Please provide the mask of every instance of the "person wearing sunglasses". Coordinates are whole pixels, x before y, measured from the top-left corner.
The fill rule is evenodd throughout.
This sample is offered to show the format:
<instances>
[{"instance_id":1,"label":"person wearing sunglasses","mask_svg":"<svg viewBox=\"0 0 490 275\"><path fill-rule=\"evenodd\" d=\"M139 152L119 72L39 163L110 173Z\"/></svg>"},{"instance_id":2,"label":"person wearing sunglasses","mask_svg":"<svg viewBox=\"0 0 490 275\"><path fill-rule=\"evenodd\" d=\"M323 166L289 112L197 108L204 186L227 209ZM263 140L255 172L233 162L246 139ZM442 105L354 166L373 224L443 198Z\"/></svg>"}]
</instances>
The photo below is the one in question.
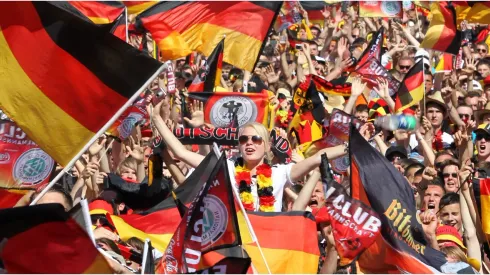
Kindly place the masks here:
<instances>
[{"instance_id":1,"label":"person wearing sunglasses","mask_svg":"<svg viewBox=\"0 0 490 275\"><path fill-rule=\"evenodd\" d=\"M488 124L481 124L474 132L476 135L475 142L477 154L477 157L476 155L478 161L490 161L490 124L486 123Z\"/></svg>"},{"instance_id":2,"label":"person wearing sunglasses","mask_svg":"<svg viewBox=\"0 0 490 275\"><path fill-rule=\"evenodd\" d=\"M476 44L476 49L475 49L477 53L478 53L483 57L487 56L488 52L488 46L485 42L481 42Z\"/></svg>"},{"instance_id":3,"label":"person wearing sunglasses","mask_svg":"<svg viewBox=\"0 0 490 275\"><path fill-rule=\"evenodd\" d=\"M404 57L401 57L397 65L397 71L404 76L409 70L413 65L413 58L411 58L407 56L402 56Z\"/></svg>"},{"instance_id":4,"label":"person wearing sunglasses","mask_svg":"<svg viewBox=\"0 0 490 275\"><path fill-rule=\"evenodd\" d=\"M441 170L440 174L441 180L444 184L444 188L446 192L446 193L451 192L456 192L458 191L460 186L459 177L459 166L458 162L451 159L444 161L441 165Z\"/></svg>"},{"instance_id":5,"label":"person wearing sunglasses","mask_svg":"<svg viewBox=\"0 0 490 275\"><path fill-rule=\"evenodd\" d=\"M238 137L239 143L238 148L241 156L235 164L229 160L228 163L230 178L235 188L240 192L245 208L249 210L269 212L269 211L280 212L282 208L282 203L284 188L286 185L290 185L299 180L303 180L304 176L320 165L322 153L326 153L329 159L334 159L345 155L348 151L348 145L344 144L320 150L315 155L295 164L280 165L269 166L269 163L273 156L271 149L270 136L266 127L259 123L253 122L241 126ZM160 115L161 102L154 107L152 115L155 126L163 140L176 157L194 168L198 166L204 158L204 156L186 149L167 126ZM273 205L265 203L265 196L273 201ZM265 187L264 184L271 185L270 187Z\"/></svg>"}]
</instances>

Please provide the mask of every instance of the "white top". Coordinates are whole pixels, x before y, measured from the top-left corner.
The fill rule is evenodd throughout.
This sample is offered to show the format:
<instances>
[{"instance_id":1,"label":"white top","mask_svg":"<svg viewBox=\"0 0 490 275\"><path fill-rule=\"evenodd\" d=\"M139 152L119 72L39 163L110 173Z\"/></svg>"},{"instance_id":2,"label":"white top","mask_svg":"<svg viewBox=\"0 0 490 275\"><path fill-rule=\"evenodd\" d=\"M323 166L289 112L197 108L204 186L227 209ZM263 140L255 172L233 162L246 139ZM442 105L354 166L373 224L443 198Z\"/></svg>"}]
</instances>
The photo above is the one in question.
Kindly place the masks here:
<instances>
[{"instance_id":1,"label":"white top","mask_svg":"<svg viewBox=\"0 0 490 275\"><path fill-rule=\"evenodd\" d=\"M281 164L272 166L272 177L271 175L273 190L273 194L275 198L274 208L274 212L281 212L282 208L282 204L284 189L286 187L294 184L291 179L290 172L291 174L291 169L294 164L290 163L291 164ZM257 181L256 177L252 177L251 186L251 191L254 201L255 207L255 211L259 211L259 203L257 191ZM235 164L229 160L227 161L230 175L231 182L234 187L238 193L238 187L235 178Z\"/></svg>"}]
</instances>

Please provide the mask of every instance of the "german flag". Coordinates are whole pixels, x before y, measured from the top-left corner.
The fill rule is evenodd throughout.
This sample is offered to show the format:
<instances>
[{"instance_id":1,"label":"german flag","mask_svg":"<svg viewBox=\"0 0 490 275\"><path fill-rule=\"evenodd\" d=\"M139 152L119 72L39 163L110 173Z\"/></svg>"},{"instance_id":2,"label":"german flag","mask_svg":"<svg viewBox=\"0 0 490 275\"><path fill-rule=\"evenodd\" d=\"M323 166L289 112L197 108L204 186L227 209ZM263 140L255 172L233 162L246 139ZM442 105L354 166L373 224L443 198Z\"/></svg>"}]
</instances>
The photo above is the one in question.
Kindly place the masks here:
<instances>
[{"instance_id":1,"label":"german flag","mask_svg":"<svg viewBox=\"0 0 490 275\"><path fill-rule=\"evenodd\" d=\"M322 14L323 9L328 5L327 1L300 1L300 3L304 10L306 10L308 14L308 17L310 24L317 24L321 26L323 29L324 25L324 20L325 20Z\"/></svg>"},{"instance_id":2,"label":"german flag","mask_svg":"<svg viewBox=\"0 0 490 275\"><path fill-rule=\"evenodd\" d=\"M1 254L2 261L8 274L21 273L27 274L40 273L58 274L62 273L75 274L113 273L106 260L98 251L85 231L69 215L60 204L43 204L32 206L0 210L0 219L2 223L0 230L0 239L8 239L3 248Z\"/></svg>"},{"instance_id":3,"label":"german flag","mask_svg":"<svg viewBox=\"0 0 490 275\"><path fill-rule=\"evenodd\" d=\"M127 8L128 15L129 14L138 14L144 11L154 5L158 3L160 1L122 1L122 2Z\"/></svg>"},{"instance_id":4,"label":"german flag","mask_svg":"<svg viewBox=\"0 0 490 275\"><path fill-rule=\"evenodd\" d=\"M482 225L483 231L488 237L490 234L490 180L488 179L480 179L480 197L481 211L480 211L482 219Z\"/></svg>"},{"instance_id":5,"label":"german flag","mask_svg":"<svg viewBox=\"0 0 490 275\"><path fill-rule=\"evenodd\" d=\"M374 98L369 102L368 106L369 110L369 119L373 119L379 116L384 116L390 113L390 111L389 107L386 102L386 101L381 98Z\"/></svg>"},{"instance_id":6,"label":"german flag","mask_svg":"<svg viewBox=\"0 0 490 275\"><path fill-rule=\"evenodd\" d=\"M236 113L240 128L248 122L258 122L267 125L269 117L269 111L268 92L265 90L259 93L222 92L215 93L211 92L196 92L188 94L188 99L193 100L198 100L204 102L204 107L205 121L212 124L216 127L228 128L233 121L234 113Z\"/></svg>"},{"instance_id":7,"label":"german flag","mask_svg":"<svg viewBox=\"0 0 490 275\"><path fill-rule=\"evenodd\" d=\"M451 72L453 69L453 57L452 55L447 53L443 53L436 67L435 66L435 71L436 73L441 72Z\"/></svg>"},{"instance_id":8,"label":"german flag","mask_svg":"<svg viewBox=\"0 0 490 275\"><path fill-rule=\"evenodd\" d=\"M220 86L223 56L224 44L224 39L220 41L220 42L207 59L205 65L201 68L191 84L188 88L189 92L215 92L215 87Z\"/></svg>"},{"instance_id":9,"label":"german flag","mask_svg":"<svg viewBox=\"0 0 490 275\"><path fill-rule=\"evenodd\" d=\"M468 12L466 16L466 21L467 19L469 23L475 23L488 24L490 21L490 3L483 1L478 2L474 1L476 2L471 3L471 8Z\"/></svg>"},{"instance_id":10,"label":"german flag","mask_svg":"<svg viewBox=\"0 0 490 275\"><path fill-rule=\"evenodd\" d=\"M106 24L111 23L119 17L124 11L125 6L121 2L117 1L68 1L71 5L87 17L95 24Z\"/></svg>"},{"instance_id":11,"label":"german flag","mask_svg":"<svg viewBox=\"0 0 490 275\"><path fill-rule=\"evenodd\" d=\"M294 107L296 110L292 120L289 124L288 131L294 133L300 145L306 148L308 144L319 139L323 136L323 120L325 116L325 112L321 98L311 77L308 75L306 80L300 84L293 97Z\"/></svg>"},{"instance_id":12,"label":"german flag","mask_svg":"<svg viewBox=\"0 0 490 275\"><path fill-rule=\"evenodd\" d=\"M324 93L326 96L331 95L350 96L351 92L351 85L352 84L341 81L338 80L340 79L336 79L332 81L328 81L325 79L321 77L316 75L312 75L312 79L317 90L320 92Z\"/></svg>"},{"instance_id":13,"label":"german flag","mask_svg":"<svg viewBox=\"0 0 490 275\"><path fill-rule=\"evenodd\" d=\"M136 27L150 32L157 43L163 60L172 60L187 56L195 50L200 52L208 57L218 44L225 36L224 61L247 71L252 71L257 61L265 40L274 20L279 12L282 2L254 2L250 1L228 2L219 1L213 2L160 2L138 15L136 19Z\"/></svg>"},{"instance_id":14,"label":"german flag","mask_svg":"<svg viewBox=\"0 0 490 275\"><path fill-rule=\"evenodd\" d=\"M413 273L424 274L441 272L441 266L447 262L444 254L431 248L424 236L422 226L417 220L415 201L412 190L404 178L386 158L372 147L360 134L355 128L351 126L350 145L351 173L351 196L371 207L381 216L381 235L360 257L358 263L364 273Z\"/></svg>"},{"instance_id":15,"label":"german flag","mask_svg":"<svg viewBox=\"0 0 490 275\"><path fill-rule=\"evenodd\" d=\"M70 161L88 142L145 83L162 65L151 58L141 54L138 50L97 26L46 2L1 2L0 7L0 51L4 54L0 67L0 81L3 85L0 108L13 120L46 152L61 165L66 166Z\"/></svg>"},{"instance_id":16,"label":"german flag","mask_svg":"<svg viewBox=\"0 0 490 275\"><path fill-rule=\"evenodd\" d=\"M453 1L452 4L454 5L457 17L457 27L459 30L461 26L461 22L467 19L467 15L471 8L470 3L472 6L471 2L465 1Z\"/></svg>"},{"instance_id":17,"label":"german flag","mask_svg":"<svg viewBox=\"0 0 490 275\"><path fill-rule=\"evenodd\" d=\"M462 35L461 31L457 29L457 18L455 8L453 4L449 2L432 2L431 7L432 19L428 30L423 41L421 43L420 48L431 49L438 51L449 53L453 55L457 55L461 45Z\"/></svg>"},{"instance_id":18,"label":"german flag","mask_svg":"<svg viewBox=\"0 0 490 275\"><path fill-rule=\"evenodd\" d=\"M316 223L314 218L310 212L304 212L295 211L291 212L246 212L249 218L259 244L272 274L282 274L286 273L297 274L312 274L317 272L319 253L316 231ZM252 259L253 263L259 274L263 274L268 273L267 269L256 243L251 240L248 241L242 238L245 249ZM239 218L240 231L248 230L244 220ZM302 236L300 239L296 236Z\"/></svg>"},{"instance_id":19,"label":"german flag","mask_svg":"<svg viewBox=\"0 0 490 275\"><path fill-rule=\"evenodd\" d=\"M372 37L367 47L364 51L361 56L357 61L355 65L356 70L357 69L372 58L377 59L375 60L381 61L381 50L383 45L384 37L384 27L381 27Z\"/></svg>"},{"instance_id":20,"label":"german flag","mask_svg":"<svg viewBox=\"0 0 490 275\"><path fill-rule=\"evenodd\" d=\"M406 75L402 82L396 96L395 101L395 112L399 113L405 109L410 107L422 100L425 92L424 83L424 79L423 60L420 60L412 67Z\"/></svg>"},{"instance_id":21,"label":"german flag","mask_svg":"<svg viewBox=\"0 0 490 275\"><path fill-rule=\"evenodd\" d=\"M127 19L126 13L122 13L113 23L112 27L110 31L114 36L118 37L125 42L128 41L127 29L126 25Z\"/></svg>"}]
</instances>

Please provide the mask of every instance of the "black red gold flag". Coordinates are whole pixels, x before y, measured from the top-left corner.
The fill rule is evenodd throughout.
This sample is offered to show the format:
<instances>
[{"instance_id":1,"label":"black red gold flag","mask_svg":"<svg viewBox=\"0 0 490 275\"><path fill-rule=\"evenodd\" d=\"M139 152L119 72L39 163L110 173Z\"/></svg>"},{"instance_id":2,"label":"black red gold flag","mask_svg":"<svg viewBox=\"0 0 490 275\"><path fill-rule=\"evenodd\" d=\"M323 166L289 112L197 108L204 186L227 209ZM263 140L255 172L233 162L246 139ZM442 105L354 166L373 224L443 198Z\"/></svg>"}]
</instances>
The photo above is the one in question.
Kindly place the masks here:
<instances>
[{"instance_id":1,"label":"black red gold flag","mask_svg":"<svg viewBox=\"0 0 490 275\"><path fill-rule=\"evenodd\" d=\"M103 29L47 2L1 2L0 7L0 50L3 54L3 60L0 64L0 81L4 88L0 94L1 100L0 107L24 132L58 163L65 167L81 150L152 76L161 67L160 63L140 52Z\"/></svg>"},{"instance_id":2,"label":"black red gold flag","mask_svg":"<svg viewBox=\"0 0 490 275\"><path fill-rule=\"evenodd\" d=\"M41 273L47 273L58 274L62 273L75 274L113 273L106 260L98 251L85 231L70 216L60 204L42 204L31 206L6 209L0 210L0 219L2 223L0 230L0 239L7 240L1 252L3 265L9 274L22 273L26 274Z\"/></svg>"},{"instance_id":3,"label":"black red gold flag","mask_svg":"<svg viewBox=\"0 0 490 275\"><path fill-rule=\"evenodd\" d=\"M220 41L220 42L206 60L203 66L198 72L196 76L191 84L188 88L188 92L215 92L215 87L220 86L222 66L224 45L224 39Z\"/></svg>"},{"instance_id":4,"label":"black red gold flag","mask_svg":"<svg viewBox=\"0 0 490 275\"><path fill-rule=\"evenodd\" d=\"M123 12L117 19L112 22L112 27L110 31L114 36L118 37L125 42L128 41L128 32L126 24L128 19L127 18L126 13Z\"/></svg>"},{"instance_id":5,"label":"black red gold flag","mask_svg":"<svg viewBox=\"0 0 490 275\"><path fill-rule=\"evenodd\" d=\"M70 6L71 5L91 20L94 24L106 24L111 23L119 17L124 11L125 6L119 1L69 1Z\"/></svg>"},{"instance_id":6,"label":"black red gold flag","mask_svg":"<svg viewBox=\"0 0 490 275\"><path fill-rule=\"evenodd\" d=\"M356 69L363 65L365 63L370 59L373 58L377 60L381 61L381 50L383 45L384 33L384 27L382 27L374 34L373 34L372 38L367 47L364 51L361 56L357 61L355 65Z\"/></svg>"},{"instance_id":7,"label":"black red gold flag","mask_svg":"<svg viewBox=\"0 0 490 275\"><path fill-rule=\"evenodd\" d=\"M194 274L246 274L248 269L251 263L251 258L246 258L226 257L215 264L211 267L198 271Z\"/></svg>"},{"instance_id":8,"label":"black red gold flag","mask_svg":"<svg viewBox=\"0 0 490 275\"><path fill-rule=\"evenodd\" d=\"M127 7L128 14L138 14L149 8L154 5L158 3L160 1L127 1L125 0L121 2Z\"/></svg>"},{"instance_id":9,"label":"black red gold flag","mask_svg":"<svg viewBox=\"0 0 490 275\"><path fill-rule=\"evenodd\" d=\"M441 272L441 268L447 261L444 254L432 248L425 238L422 226L418 221L414 195L410 186L401 173L380 153L369 144L360 134L357 130L353 128L350 135L351 182L351 194L353 198L357 199L370 206L381 216L381 236L361 255L358 262L364 273L390 273L394 271L406 273L436 273Z\"/></svg>"},{"instance_id":10,"label":"black red gold flag","mask_svg":"<svg viewBox=\"0 0 490 275\"><path fill-rule=\"evenodd\" d=\"M163 60L172 60L188 56L193 51L197 51L208 57L218 44L225 36L225 44L223 60L239 68L249 71L253 70L273 22L279 12L282 2L231 1L227 2L220 1L210 2L181 2L168 1L157 3L137 16L136 21L137 28L144 29L150 32L157 43Z\"/></svg>"},{"instance_id":11,"label":"black red gold flag","mask_svg":"<svg viewBox=\"0 0 490 275\"><path fill-rule=\"evenodd\" d=\"M423 60L419 60L408 72L405 76L396 95L395 102L395 112L400 112L416 104L422 100L425 92L424 79L424 75Z\"/></svg>"},{"instance_id":12,"label":"black red gold flag","mask_svg":"<svg viewBox=\"0 0 490 275\"><path fill-rule=\"evenodd\" d=\"M351 92L351 86L353 86L349 83L343 83L340 81L328 81L325 79L321 77L316 75L312 75L312 79L316 88L318 91L323 93L328 97L329 93L331 95L350 96Z\"/></svg>"},{"instance_id":13,"label":"black red gold flag","mask_svg":"<svg viewBox=\"0 0 490 275\"><path fill-rule=\"evenodd\" d=\"M467 12L466 16L466 20L470 23L474 23L487 24L490 22L490 3L483 1L478 2L474 1L476 2L469 2L467 3L471 4L471 9Z\"/></svg>"},{"instance_id":14,"label":"black red gold flag","mask_svg":"<svg viewBox=\"0 0 490 275\"><path fill-rule=\"evenodd\" d=\"M457 27L457 19L455 7L451 2L442 1L444 2L432 2L430 8L431 6L432 19L426 34L420 45L420 48L430 49L455 55L458 54L462 39L462 32Z\"/></svg>"},{"instance_id":15,"label":"black red gold flag","mask_svg":"<svg viewBox=\"0 0 490 275\"><path fill-rule=\"evenodd\" d=\"M33 188L11 187L8 187L0 186L0 209L5 208L9 208L13 207L26 195L30 192L34 192L36 190Z\"/></svg>"},{"instance_id":16,"label":"black red gold flag","mask_svg":"<svg viewBox=\"0 0 490 275\"><path fill-rule=\"evenodd\" d=\"M224 128L229 126L233 121L235 113L236 114L240 128L248 122L258 122L267 125L269 114L268 94L267 90L264 90L259 93L222 92L196 92L188 94L188 99L193 100L198 100L204 102L204 111L205 121L212 124L216 127L220 127Z\"/></svg>"},{"instance_id":17,"label":"black red gold flag","mask_svg":"<svg viewBox=\"0 0 490 275\"><path fill-rule=\"evenodd\" d=\"M389 107L384 99L380 98L374 98L368 103L369 113L368 118L371 119L375 118L379 116L383 116L387 115L391 112L390 111Z\"/></svg>"}]
</instances>

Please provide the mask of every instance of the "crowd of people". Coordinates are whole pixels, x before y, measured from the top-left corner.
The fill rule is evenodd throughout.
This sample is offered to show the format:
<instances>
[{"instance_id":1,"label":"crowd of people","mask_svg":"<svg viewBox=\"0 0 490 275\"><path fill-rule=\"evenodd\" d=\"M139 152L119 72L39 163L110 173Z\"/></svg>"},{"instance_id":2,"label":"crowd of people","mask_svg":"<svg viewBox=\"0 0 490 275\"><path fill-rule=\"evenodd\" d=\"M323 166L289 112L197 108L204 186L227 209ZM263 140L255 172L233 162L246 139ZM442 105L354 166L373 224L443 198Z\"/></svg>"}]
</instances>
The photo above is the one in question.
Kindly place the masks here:
<instances>
[{"instance_id":1,"label":"crowd of people","mask_svg":"<svg viewBox=\"0 0 490 275\"><path fill-rule=\"evenodd\" d=\"M267 212L310 211L324 207L326 201L319 172L320 156L325 153L330 160L348 155L349 143L322 149L306 158L302 146L288 130L295 111L293 97L300 84L310 80L311 75L320 76L328 81L346 79L350 68L360 58L376 31L384 26L385 34L380 62L394 79L403 82L405 76L416 62L424 60L425 98L403 112L407 115L415 116L421 125L413 130L380 130L373 126L373 120L382 115L368 103L379 98L385 100L387 113L395 113L394 96L389 93L389 83L383 78L378 79L374 94L365 94L366 83L360 76L353 79L349 96L321 94L326 121L335 107L365 123L358 131L397 168L413 191L418 217L430 246L445 253L448 261L467 263L477 273L488 273L490 250L481 224L481 211L475 202L474 184L490 175L490 68L489 45L481 34L488 33L488 25L461 23L464 40L452 71L435 72L435 67L442 57L441 53L419 47L429 27L430 17L417 10L417 6L405 8L403 18L360 18L354 1L346 10L328 4L323 11L324 24L310 23L307 11L299 9L303 20L297 23L297 41L295 47L290 44L290 26L270 31L254 71L248 72L223 62L220 84L216 92L260 92L259 87L270 91L269 108L273 114L274 129L290 142L292 149L290 161L280 161L271 151L270 126L251 121L240 127L238 146L228 149L230 177L246 210ZM74 166L65 180L51 188L37 203L60 203L68 211L82 199L88 199L91 209L102 207L114 215L138 213L147 209L130 209L116 189L104 189L104 181L111 174L121 177L124 181L139 184L149 177L148 159L154 154L154 142L157 138L165 145L159 153L164 161L162 174L168 185L166 196L185 182L212 149L211 145L183 145L173 132L176 127L214 127L205 117L203 102L187 99L187 89L202 67L188 58L172 60L175 76L175 93L169 93L167 73L163 73L147 90L137 103L146 109L147 117L133 125L130 136L122 140L109 135L101 136ZM100 215L93 218L95 242L121 264L110 263L116 273L131 273L124 264L137 271L140 265L122 256L118 235ZM319 224L319 234L302 238L318 238L321 254L318 273L354 273L362 270L354 263L344 268L338 265L338 256L330 223ZM144 240L132 238L123 244L142 253ZM335 178L349 191L349 170L343 174L336 174ZM16 206L28 205L40 192L27 194ZM155 50L149 36L147 50L150 55ZM130 42L139 47L140 39L132 37ZM153 255L158 260L164 251L159 251ZM196 53L197 61L207 58Z\"/></svg>"}]
</instances>

